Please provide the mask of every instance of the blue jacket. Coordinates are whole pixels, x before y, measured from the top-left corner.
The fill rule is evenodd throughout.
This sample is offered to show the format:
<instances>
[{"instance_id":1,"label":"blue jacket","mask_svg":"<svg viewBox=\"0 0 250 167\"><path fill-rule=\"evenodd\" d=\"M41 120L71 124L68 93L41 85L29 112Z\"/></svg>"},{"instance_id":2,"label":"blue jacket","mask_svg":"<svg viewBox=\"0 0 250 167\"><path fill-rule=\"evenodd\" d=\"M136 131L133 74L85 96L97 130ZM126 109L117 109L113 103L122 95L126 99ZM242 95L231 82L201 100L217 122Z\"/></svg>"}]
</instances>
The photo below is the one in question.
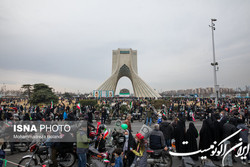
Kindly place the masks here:
<instances>
[{"instance_id":1,"label":"blue jacket","mask_svg":"<svg viewBox=\"0 0 250 167\"><path fill-rule=\"evenodd\" d=\"M113 167L122 167L123 166L122 159L119 155L118 159L117 157L115 161L115 166Z\"/></svg>"},{"instance_id":2,"label":"blue jacket","mask_svg":"<svg viewBox=\"0 0 250 167\"><path fill-rule=\"evenodd\" d=\"M63 118L64 120L68 118L67 115L66 111L65 113L64 111Z\"/></svg>"}]
</instances>

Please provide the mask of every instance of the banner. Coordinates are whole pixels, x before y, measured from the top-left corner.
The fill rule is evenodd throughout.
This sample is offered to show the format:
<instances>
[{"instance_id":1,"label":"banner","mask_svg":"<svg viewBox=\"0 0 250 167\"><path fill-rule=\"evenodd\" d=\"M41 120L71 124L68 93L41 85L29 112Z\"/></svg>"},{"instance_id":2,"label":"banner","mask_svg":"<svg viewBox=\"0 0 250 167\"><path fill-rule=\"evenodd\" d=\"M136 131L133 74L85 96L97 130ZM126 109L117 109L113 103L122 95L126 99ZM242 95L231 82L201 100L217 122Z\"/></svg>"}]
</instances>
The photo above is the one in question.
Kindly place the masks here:
<instances>
[{"instance_id":1,"label":"banner","mask_svg":"<svg viewBox=\"0 0 250 167\"><path fill-rule=\"evenodd\" d=\"M104 98L109 97L114 97L114 91L110 90L94 90L93 93L93 97L99 98L102 97Z\"/></svg>"},{"instance_id":2,"label":"banner","mask_svg":"<svg viewBox=\"0 0 250 167\"><path fill-rule=\"evenodd\" d=\"M107 91L100 91L102 92L101 97L107 97Z\"/></svg>"},{"instance_id":3,"label":"banner","mask_svg":"<svg viewBox=\"0 0 250 167\"><path fill-rule=\"evenodd\" d=\"M114 97L114 92L112 91L108 91L108 97Z\"/></svg>"},{"instance_id":4,"label":"banner","mask_svg":"<svg viewBox=\"0 0 250 167\"><path fill-rule=\"evenodd\" d=\"M93 97L99 98L100 96L100 91L96 90L94 90L93 93Z\"/></svg>"}]
</instances>

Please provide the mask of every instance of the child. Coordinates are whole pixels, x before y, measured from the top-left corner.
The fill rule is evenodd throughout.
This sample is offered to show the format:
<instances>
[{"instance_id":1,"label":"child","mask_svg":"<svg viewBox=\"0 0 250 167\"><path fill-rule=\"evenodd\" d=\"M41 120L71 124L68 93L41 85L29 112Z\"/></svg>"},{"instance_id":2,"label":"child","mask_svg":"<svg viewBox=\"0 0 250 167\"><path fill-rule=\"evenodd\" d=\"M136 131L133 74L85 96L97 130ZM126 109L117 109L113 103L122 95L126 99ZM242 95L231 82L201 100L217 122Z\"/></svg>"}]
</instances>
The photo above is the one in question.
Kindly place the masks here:
<instances>
[{"instance_id":1,"label":"child","mask_svg":"<svg viewBox=\"0 0 250 167\"><path fill-rule=\"evenodd\" d=\"M157 122L159 125L162 121L162 115L160 111L158 114L158 118Z\"/></svg>"},{"instance_id":2,"label":"child","mask_svg":"<svg viewBox=\"0 0 250 167\"><path fill-rule=\"evenodd\" d=\"M123 165L121 156L120 156L122 152L122 149L120 148L118 148L114 150L115 160L115 166L113 167L122 167Z\"/></svg>"},{"instance_id":3,"label":"child","mask_svg":"<svg viewBox=\"0 0 250 167\"><path fill-rule=\"evenodd\" d=\"M132 163L131 167L139 166L142 167L146 167L147 165L147 159L146 146L146 142L144 141L144 137L141 133L137 133L136 135L137 145L137 149L130 148L131 150L136 156L135 156L133 164Z\"/></svg>"},{"instance_id":4,"label":"child","mask_svg":"<svg viewBox=\"0 0 250 167\"><path fill-rule=\"evenodd\" d=\"M2 144L3 146L4 140L2 139L0 139L0 167L2 167L4 163L3 159L5 159L5 153L2 149Z\"/></svg>"}]
</instances>

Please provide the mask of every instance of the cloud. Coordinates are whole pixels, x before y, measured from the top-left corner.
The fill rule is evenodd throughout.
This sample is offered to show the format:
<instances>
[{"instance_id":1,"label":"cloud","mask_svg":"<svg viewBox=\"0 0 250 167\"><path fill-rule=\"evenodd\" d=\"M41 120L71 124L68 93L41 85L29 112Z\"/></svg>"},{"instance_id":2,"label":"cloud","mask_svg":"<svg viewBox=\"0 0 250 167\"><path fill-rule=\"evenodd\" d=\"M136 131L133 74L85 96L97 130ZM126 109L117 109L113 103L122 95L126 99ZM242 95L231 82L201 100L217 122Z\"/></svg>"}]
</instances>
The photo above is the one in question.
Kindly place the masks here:
<instances>
[{"instance_id":1,"label":"cloud","mask_svg":"<svg viewBox=\"0 0 250 167\"><path fill-rule=\"evenodd\" d=\"M73 90L80 89L88 91L96 88L110 76L111 72L112 50L119 48L130 48L138 50L138 65L139 75L152 87L159 90L179 89L199 87L213 86L213 73L211 65L212 55L211 30L208 26L211 18L217 18L215 36L216 58L220 66L218 77L219 83L234 87L250 84L250 79L245 77L250 69L249 62L250 44L250 36L249 25L250 15L248 7L250 4L249 0L237 1L233 0L211 1L184 0L176 1L127 0L129 1L112 0L102 1L98 0L84 1L78 0L71 2L64 0L36 0L12 1L4 0L0 2L0 71L5 77L1 77L0 82L18 83L40 81L52 83L55 88L62 89L66 86ZM84 84L84 88L72 82L62 82L65 80L72 80ZM27 76L26 72L36 76L41 80L36 80ZM129 86L129 82L124 80L120 87ZM19 77L7 77L11 75ZM52 82L45 78L51 78Z\"/></svg>"},{"instance_id":2,"label":"cloud","mask_svg":"<svg viewBox=\"0 0 250 167\"><path fill-rule=\"evenodd\" d=\"M67 77L59 75L38 73L30 71L24 71L6 70L0 69L1 80L1 84L2 83L8 84L7 89L20 89L23 84L27 84L44 83L55 89L56 91L63 92L68 91L77 93L78 91L82 93L88 93L92 92L93 88L97 87L97 86L101 83L95 80L84 78Z\"/></svg>"}]
</instances>

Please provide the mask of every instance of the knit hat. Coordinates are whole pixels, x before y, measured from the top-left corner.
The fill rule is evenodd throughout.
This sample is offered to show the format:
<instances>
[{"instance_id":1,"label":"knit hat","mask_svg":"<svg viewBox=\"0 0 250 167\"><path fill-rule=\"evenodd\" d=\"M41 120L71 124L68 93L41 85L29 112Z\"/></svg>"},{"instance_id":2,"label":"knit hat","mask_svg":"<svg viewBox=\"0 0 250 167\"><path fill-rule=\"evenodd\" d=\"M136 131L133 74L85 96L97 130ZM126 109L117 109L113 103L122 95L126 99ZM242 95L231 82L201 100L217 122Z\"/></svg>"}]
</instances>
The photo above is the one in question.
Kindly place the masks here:
<instances>
[{"instance_id":1,"label":"knit hat","mask_svg":"<svg viewBox=\"0 0 250 167\"><path fill-rule=\"evenodd\" d=\"M137 132L136 137L141 140L142 139L145 137L140 133L138 133Z\"/></svg>"}]
</instances>

